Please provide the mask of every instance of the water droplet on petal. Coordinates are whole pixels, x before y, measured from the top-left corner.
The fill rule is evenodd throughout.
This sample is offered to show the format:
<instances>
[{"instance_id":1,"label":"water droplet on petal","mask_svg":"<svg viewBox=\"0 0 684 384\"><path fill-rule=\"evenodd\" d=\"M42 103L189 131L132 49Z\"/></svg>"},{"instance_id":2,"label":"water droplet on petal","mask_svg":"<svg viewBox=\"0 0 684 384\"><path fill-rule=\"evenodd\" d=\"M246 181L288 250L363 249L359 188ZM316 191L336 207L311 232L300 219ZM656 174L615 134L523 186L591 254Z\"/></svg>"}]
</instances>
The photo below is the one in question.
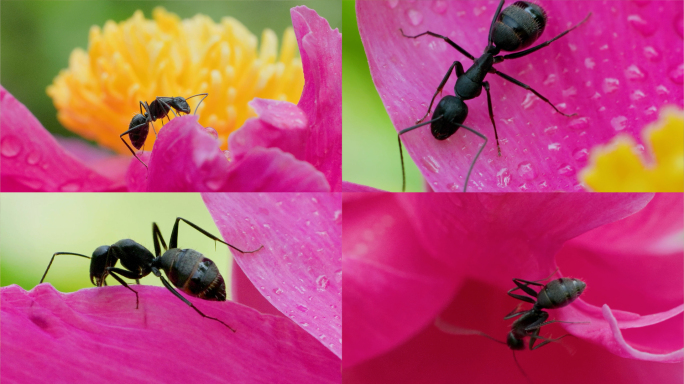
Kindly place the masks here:
<instances>
[{"instance_id":1,"label":"water droplet on petal","mask_svg":"<svg viewBox=\"0 0 684 384\"><path fill-rule=\"evenodd\" d=\"M280 288L276 288L278 289L273 289L273 292L277 295L279 295L284 291Z\"/></svg>"},{"instance_id":2,"label":"water droplet on petal","mask_svg":"<svg viewBox=\"0 0 684 384\"><path fill-rule=\"evenodd\" d=\"M654 47L650 46L647 46L643 48L643 53L645 57L649 60L653 62L657 62L661 59L661 55L660 54Z\"/></svg>"},{"instance_id":3,"label":"water droplet on petal","mask_svg":"<svg viewBox=\"0 0 684 384\"><path fill-rule=\"evenodd\" d=\"M15 157L21 152L22 148L21 141L14 136L5 136L0 144L0 153L5 157L10 158Z\"/></svg>"},{"instance_id":4,"label":"water droplet on petal","mask_svg":"<svg viewBox=\"0 0 684 384\"><path fill-rule=\"evenodd\" d=\"M612 119L611 120L611 126L617 131L625 130L627 119L625 116L618 116Z\"/></svg>"},{"instance_id":5,"label":"water droplet on petal","mask_svg":"<svg viewBox=\"0 0 684 384\"><path fill-rule=\"evenodd\" d=\"M670 93L668 89L663 85L660 85L656 87L656 91L658 95L666 95Z\"/></svg>"},{"instance_id":6,"label":"water droplet on petal","mask_svg":"<svg viewBox=\"0 0 684 384\"><path fill-rule=\"evenodd\" d=\"M571 165L567 164L561 164L557 171L558 174L564 176L571 176L575 174L575 170L574 169Z\"/></svg>"},{"instance_id":7,"label":"water droplet on petal","mask_svg":"<svg viewBox=\"0 0 684 384\"><path fill-rule=\"evenodd\" d=\"M544 131L545 134L550 135L554 134L558 129L558 126L552 126L545 128Z\"/></svg>"},{"instance_id":8,"label":"water droplet on petal","mask_svg":"<svg viewBox=\"0 0 684 384\"><path fill-rule=\"evenodd\" d=\"M602 88L605 93L612 93L616 91L619 87L619 79L609 78L604 79L604 80Z\"/></svg>"},{"instance_id":9,"label":"water droplet on petal","mask_svg":"<svg viewBox=\"0 0 684 384\"><path fill-rule=\"evenodd\" d=\"M629 15L627 19L629 24L641 34L644 36L650 36L654 34L657 28L657 24L653 23L649 23L643 19L638 15Z\"/></svg>"},{"instance_id":10,"label":"water droplet on petal","mask_svg":"<svg viewBox=\"0 0 684 384\"><path fill-rule=\"evenodd\" d=\"M586 148L582 148L577 150L573 153L573 158L578 161L585 161L588 157L588 149Z\"/></svg>"},{"instance_id":11,"label":"water droplet on petal","mask_svg":"<svg viewBox=\"0 0 684 384\"><path fill-rule=\"evenodd\" d=\"M342 281L342 270L340 269L335 272L335 280L337 283L341 283Z\"/></svg>"},{"instance_id":12,"label":"water droplet on petal","mask_svg":"<svg viewBox=\"0 0 684 384\"><path fill-rule=\"evenodd\" d=\"M41 155L40 151L36 150L32 150L29 154L26 159L27 163L30 165L36 165L40 160L42 155Z\"/></svg>"},{"instance_id":13,"label":"water droplet on petal","mask_svg":"<svg viewBox=\"0 0 684 384\"><path fill-rule=\"evenodd\" d=\"M429 171L434 173L438 173L440 168L439 165L436 161L432 156L429 155L422 158L421 161L425 168Z\"/></svg>"},{"instance_id":14,"label":"water droplet on petal","mask_svg":"<svg viewBox=\"0 0 684 384\"><path fill-rule=\"evenodd\" d=\"M457 183L449 183L448 185L447 183L447 188L451 191L460 191L461 189Z\"/></svg>"},{"instance_id":15,"label":"water droplet on petal","mask_svg":"<svg viewBox=\"0 0 684 384\"><path fill-rule=\"evenodd\" d=\"M561 147L561 144L559 143L550 143L548 146L548 150L553 151L559 151Z\"/></svg>"},{"instance_id":16,"label":"water droplet on petal","mask_svg":"<svg viewBox=\"0 0 684 384\"><path fill-rule=\"evenodd\" d=\"M581 117L573 120L568 124L568 127L572 129L578 129L576 130L584 129L588 126L589 122L589 121L588 117Z\"/></svg>"},{"instance_id":17,"label":"water droplet on petal","mask_svg":"<svg viewBox=\"0 0 684 384\"><path fill-rule=\"evenodd\" d=\"M518 165L518 170L517 168L518 173L523 179L528 180L532 180L536 178L537 176L536 172L530 162L523 162Z\"/></svg>"},{"instance_id":18,"label":"water droplet on petal","mask_svg":"<svg viewBox=\"0 0 684 384\"><path fill-rule=\"evenodd\" d=\"M638 67L635 65L630 65L625 71L625 75L629 80L640 81L638 80L643 80L646 76L644 72Z\"/></svg>"},{"instance_id":19,"label":"water droplet on petal","mask_svg":"<svg viewBox=\"0 0 684 384\"><path fill-rule=\"evenodd\" d=\"M209 134L215 139L218 139L218 134L216 130L211 127L205 127L205 131Z\"/></svg>"},{"instance_id":20,"label":"water droplet on petal","mask_svg":"<svg viewBox=\"0 0 684 384\"><path fill-rule=\"evenodd\" d=\"M408 16L409 21L413 26L417 26L421 24L423 20L423 16L422 12L412 9L410 9L406 11L407 18Z\"/></svg>"},{"instance_id":21,"label":"water droplet on petal","mask_svg":"<svg viewBox=\"0 0 684 384\"><path fill-rule=\"evenodd\" d=\"M684 64L680 64L679 66L674 69L670 71L669 76L670 80L671 80L677 84L681 84L683 83L684 75Z\"/></svg>"},{"instance_id":22,"label":"water droplet on petal","mask_svg":"<svg viewBox=\"0 0 684 384\"><path fill-rule=\"evenodd\" d=\"M387 3L388 7L392 9L396 8L399 2L399 0L388 0Z\"/></svg>"},{"instance_id":23,"label":"water droplet on petal","mask_svg":"<svg viewBox=\"0 0 684 384\"><path fill-rule=\"evenodd\" d=\"M644 111L645 115L649 116L652 115L657 112L657 108L655 106L651 106Z\"/></svg>"},{"instance_id":24,"label":"water droplet on petal","mask_svg":"<svg viewBox=\"0 0 684 384\"><path fill-rule=\"evenodd\" d=\"M562 91L563 97L575 96L577 93L577 89L573 86L571 86L571 87L567 89Z\"/></svg>"},{"instance_id":25,"label":"water droplet on petal","mask_svg":"<svg viewBox=\"0 0 684 384\"><path fill-rule=\"evenodd\" d=\"M81 187L80 183L76 182L68 182L63 184L59 187L60 191L65 192L77 192L79 191Z\"/></svg>"},{"instance_id":26,"label":"water droplet on petal","mask_svg":"<svg viewBox=\"0 0 684 384\"><path fill-rule=\"evenodd\" d=\"M511 180L511 176L510 173L507 168L504 168L497 172L497 186L500 187L507 187Z\"/></svg>"},{"instance_id":27,"label":"water droplet on petal","mask_svg":"<svg viewBox=\"0 0 684 384\"><path fill-rule=\"evenodd\" d=\"M208 179L204 181L205 186L212 191L216 191L220 189L223 185L224 179L222 178L214 178L212 179Z\"/></svg>"},{"instance_id":28,"label":"water droplet on petal","mask_svg":"<svg viewBox=\"0 0 684 384\"><path fill-rule=\"evenodd\" d=\"M591 58L585 58L585 59L584 63L586 68L591 69L593 69L595 65L595 63L593 59Z\"/></svg>"},{"instance_id":29,"label":"water droplet on petal","mask_svg":"<svg viewBox=\"0 0 684 384\"><path fill-rule=\"evenodd\" d=\"M544 79L543 85L549 85L555 83L557 79L557 76L554 74L549 74L545 80Z\"/></svg>"},{"instance_id":30,"label":"water droplet on petal","mask_svg":"<svg viewBox=\"0 0 684 384\"><path fill-rule=\"evenodd\" d=\"M324 275L321 275L316 278L317 291L325 291L329 285L330 283L329 279Z\"/></svg>"},{"instance_id":31,"label":"water droplet on petal","mask_svg":"<svg viewBox=\"0 0 684 384\"><path fill-rule=\"evenodd\" d=\"M439 14L443 14L446 12L448 4L446 0L435 0L432 5L432 10L435 12Z\"/></svg>"},{"instance_id":32,"label":"water droplet on petal","mask_svg":"<svg viewBox=\"0 0 684 384\"><path fill-rule=\"evenodd\" d=\"M299 311L303 312L307 312L308 310L308 308L302 305L297 305L296 307Z\"/></svg>"},{"instance_id":33,"label":"water droplet on petal","mask_svg":"<svg viewBox=\"0 0 684 384\"><path fill-rule=\"evenodd\" d=\"M232 162L233 160L231 152L228 150L226 150L222 152L224 156L229 162Z\"/></svg>"},{"instance_id":34,"label":"water droplet on petal","mask_svg":"<svg viewBox=\"0 0 684 384\"><path fill-rule=\"evenodd\" d=\"M637 101L644 98L646 95L640 90L634 90L630 96L630 99L634 101Z\"/></svg>"},{"instance_id":35,"label":"water droplet on petal","mask_svg":"<svg viewBox=\"0 0 684 384\"><path fill-rule=\"evenodd\" d=\"M524 109L528 109L532 107L534 103L538 98L537 96L530 92L528 92L524 100L521 105Z\"/></svg>"}]
</instances>

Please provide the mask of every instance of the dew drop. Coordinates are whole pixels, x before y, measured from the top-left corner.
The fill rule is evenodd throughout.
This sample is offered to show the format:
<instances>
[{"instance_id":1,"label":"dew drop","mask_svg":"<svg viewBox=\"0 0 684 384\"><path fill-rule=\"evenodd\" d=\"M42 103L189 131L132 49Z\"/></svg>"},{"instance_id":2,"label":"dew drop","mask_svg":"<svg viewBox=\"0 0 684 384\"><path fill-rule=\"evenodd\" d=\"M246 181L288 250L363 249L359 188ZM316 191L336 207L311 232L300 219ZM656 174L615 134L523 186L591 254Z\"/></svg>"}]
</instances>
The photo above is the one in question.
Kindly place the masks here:
<instances>
[{"instance_id":1,"label":"dew drop","mask_svg":"<svg viewBox=\"0 0 684 384\"><path fill-rule=\"evenodd\" d=\"M481 6L483 7L477 7L473 9L473 12L475 16L479 16L481 14L485 11L486 11L486 6Z\"/></svg>"},{"instance_id":2,"label":"dew drop","mask_svg":"<svg viewBox=\"0 0 684 384\"><path fill-rule=\"evenodd\" d=\"M301 327L308 327L309 325L309 324L305 322L304 322L299 323L303 326Z\"/></svg>"},{"instance_id":3,"label":"dew drop","mask_svg":"<svg viewBox=\"0 0 684 384\"><path fill-rule=\"evenodd\" d=\"M429 171L434 173L438 173L440 168L438 164L434 158L429 155L422 158L421 161L425 168Z\"/></svg>"},{"instance_id":4,"label":"dew drop","mask_svg":"<svg viewBox=\"0 0 684 384\"><path fill-rule=\"evenodd\" d=\"M573 86L571 86L571 87L567 89L562 91L563 98L564 97L575 96L577 93L577 89Z\"/></svg>"},{"instance_id":5,"label":"dew drop","mask_svg":"<svg viewBox=\"0 0 684 384\"><path fill-rule=\"evenodd\" d=\"M666 95L670 93L668 89L663 85L660 85L656 87L656 91L658 94L659 95Z\"/></svg>"},{"instance_id":6,"label":"dew drop","mask_svg":"<svg viewBox=\"0 0 684 384\"><path fill-rule=\"evenodd\" d=\"M399 2L399 0L388 0L387 3L388 7L392 9L396 8Z\"/></svg>"},{"instance_id":7,"label":"dew drop","mask_svg":"<svg viewBox=\"0 0 684 384\"><path fill-rule=\"evenodd\" d=\"M618 116L612 119L611 120L611 126L617 131L625 130L627 119L625 116Z\"/></svg>"},{"instance_id":8,"label":"dew drop","mask_svg":"<svg viewBox=\"0 0 684 384\"><path fill-rule=\"evenodd\" d=\"M657 108L654 106L648 107L650 108L645 109L644 113L648 116L652 115L657 112Z\"/></svg>"},{"instance_id":9,"label":"dew drop","mask_svg":"<svg viewBox=\"0 0 684 384\"><path fill-rule=\"evenodd\" d=\"M571 176L575 174L575 170L574 169L571 165L567 164L561 164L557 171L558 175L565 176Z\"/></svg>"},{"instance_id":10,"label":"dew drop","mask_svg":"<svg viewBox=\"0 0 684 384\"><path fill-rule=\"evenodd\" d=\"M307 312L308 310L308 308L302 305L297 305L296 307L299 311L303 312Z\"/></svg>"},{"instance_id":11,"label":"dew drop","mask_svg":"<svg viewBox=\"0 0 684 384\"><path fill-rule=\"evenodd\" d=\"M605 93L612 93L616 91L619 87L619 79L609 78L604 79L604 80L602 88Z\"/></svg>"},{"instance_id":12,"label":"dew drop","mask_svg":"<svg viewBox=\"0 0 684 384\"><path fill-rule=\"evenodd\" d=\"M638 81L643 80L646 76L642 70L638 67L635 65L630 65L625 71L625 75L629 80Z\"/></svg>"},{"instance_id":13,"label":"dew drop","mask_svg":"<svg viewBox=\"0 0 684 384\"><path fill-rule=\"evenodd\" d=\"M545 128L544 131L545 134L550 135L554 134L558 129L558 126L552 126Z\"/></svg>"},{"instance_id":14,"label":"dew drop","mask_svg":"<svg viewBox=\"0 0 684 384\"><path fill-rule=\"evenodd\" d=\"M538 98L537 96L530 92L528 92L524 100L521 105L524 109L528 109L532 107L534 103Z\"/></svg>"},{"instance_id":15,"label":"dew drop","mask_svg":"<svg viewBox=\"0 0 684 384\"><path fill-rule=\"evenodd\" d=\"M643 99L646 95L640 90L634 90L630 96L630 98L631 100L636 101Z\"/></svg>"},{"instance_id":16,"label":"dew drop","mask_svg":"<svg viewBox=\"0 0 684 384\"><path fill-rule=\"evenodd\" d=\"M317 291L325 291L329 285L330 283L329 279L324 275L321 275L316 278Z\"/></svg>"},{"instance_id":17,"label":"dew drop","mask_svg":"<svg viewBox=\"0 0 684 384\"><path fill-rule=\"evenodd\" d=\"M408 16L409 21L413 26L417 26L421 24L423 20L423 15L420 11L412 9L410 9L406 11L407 18Z\"/></svg>"},{"instance_id":18,"label":"dew drop","mask_svg":"<svg viewBox=\"0 0 684 384\"><path fill-rule=\"evenodd\" d=\"M518 165L518 170L517 168L518 173L523 179L528 180L532 180L536 178L537 176L536 172L530 162L523 162Z\"/></svg>"},{"instance_id":19,"label":"dew drop","mask_svg":"<svg viewBox=\"0 0 684 384\"><path fill-rule=\"evenodd\" d=\"M22 149L22 145L20 140L19 140L14 136L5 136L0 144L0 153L5 157L9 158L16 157L20 153Z\"/></svg>"},{"instance_id":20,"label":"dew drop","mask_svg":"<svg viewBox=\"0 0 684 384\"><path fill-rule=\"evenodd\" d=\"M446 12L448 4L446 0L435 0L432 5L432 10L435 12L439 14L443 14Z\"/></svg>"},{"instance_id":21,"label":"dew drop","mask_svg":"<svg viewBox=\"0 0 684 384\"><path fill-rule=\"evenodd\" d=\"M334 221L339 223L341 221L342 215L342 211L340 210L336 210L334 213L334 218L333 216Z\"/></svg>"},{"instance_id":22,"label":"dew drop","mask_svg":"<svg viewBox=\"0 0 684 384\"><path fill-rule=\"evenodd\" d=\"M595 65L595 63L593 59L591 58L585 58L585 59L584 63L586 68L591 69L593 69Z\"/></svg>"},{"instance_id":23,"label":"dew drop","mask_svg":"<svg viewBox=\"0 0 684 384\"><path fill-rule=\"evenodd\" d=\"M680 64L679 66L674 69L670 71L669 76L670 80L677 84L681 84L683 83L684 75L684 64Z\"/></svg>"},{"instance_id":24,"label":"dew drop","mask_svg":"<svg viewBox=\"0 0 684 384\"><path fill-rule=\"evenodd\" d=\"M561 147L561 144L559 143L550 143L548 146L548 150L553 151L559 151Z\"/></svg>"},{"instance_id":25,"label":"dew drop","mask_svg":"<svg viewBox=\"0 0 684 384\"><path fill-rule=\"evenodd\" d=\"M448 185L447 183L447 188L451 191L459 191L460 189L459 185L456 183L449 183Z\"/></svg>"},{"instance_id":26,"label":"dew drop","mask_svg":"<svg viewBox=\"0 0 684 384\"><path fill-rule=\"evenodd\" d=\"M41 157L41 153L37 150L32 150L29 154L26 159L27 163L30 165L35 165L40 161Z\"/></svg>"},{"instance_id":27,"label":"dew drop","mask_svg":"<svg viewBox=\"0 0 684 384\"><path fill-rule=\"evenodd\" d=\"M657 24L649 23L641 18L639 15L629 15L627 18L629 24L641 34L644 36L650 36L654 34L657 28Z\"/></svg>"},{"instance_id":28,"label":"dew drop","mask_svg":"<svg viewBox=\"0 0 684 384\"><path fill-rule=\"evenodd\" d=\"M569 128L578 130L583 129L584 129L588 126L589 122L589 121L588 117L581 117L575 119L571 121L568 125Z\"/></svg>"},{"instance_id":29,"label":"dew drop","mask_svg":"<svg viewBox=\"0 0 684 384\"><path fill-rule=\"evenodd\" d=\"M511 180L511 176L510 173L507 168L502 168L497 174L497 186L502 188L508 186Z\"/></svg>"},{"instance_id":30,"label":"dew drop","mask_svg":"<svg viewBox=\"0 0 684 384\"><path fill-rule=\"evenodd\" d=\"M233 160L231 152L228 150L224 150L223 153L224 157L230 162L234 161Z\"/></svg>"},{"instance_id":31,"label":"dew drop","mask_svg":"<svg viewBox=\"0 0 684 384\"><path fill-rule=\"evenodd\" d=\"M59 187L61 192L75 192L79 191L81 187L80 183L76 182L68 182L63 184Z\"/></svg>"},{"instance_id":32,"label":"dew drop","mask_svg":"<svg viewBox=\"0 0 684 384\"><path fill-rule=\"evenodd\" d=\"M276 288L278 289L273 289L274 294L279 295L283 293L283 290L280 288Z\"/></svg>"},{"instance_id":33,"label":"dew drop","mask_svg":"<svg viewBox=\"0 0 684 384\"><path fill-rule=\"evenodd\" d=\"M210 127L205 127L205 131L215 139L218 139L218 134L216 130L214 128Z\"/></svg>"},{"instance_id":34,"label":"dew drop","mask_svg":"<svg viewBox=\"0 0 684 384\"><path fill-rule=\"evenodd\" d=\"M549 85L555 83L557 79L557 76L554 74L549 74L545 80L544 79L543 85Z\"/></svg>"},{"instance_id":35,"label":"dew drop","mask_svg":"<svg viewBox=\"0 0 684 384\"><path fill-rule=\"evenodd\" d=\"M585 161L588 157L588 149L586 148L582 148L577 150L573 153L573 158L578 161Z\"/></svg>"},{"instance_id":36,"label":"dew drop","mask_svg":"<svg viewBox=\"0 0 684 384\"><path fill-rule=\"evenodd\" d=\"M661 55L660 54L654 47L650 46L647 46L643 48L643 53L645 57L649 60L653 62L657 62L661 59Z\"/></svg>"},{"instance_id":37,"label":"dew drop","mask_svg":"<svg viewBox=\"0 0 684 384\"><path fill-rule=\"evenodd\" d=\"M340 269L335 272L335 280L337 283L341 283L342 281L342 270Z\"/></svg>"},{"instance_id":38,"label":"dew drop","mask_svg":"<svg viewBox=\"0 0 684 384\"><path fill-rule=\"evenodd\" d=\"M216 191L220 189L223 186L224 180L223 178L211 178L204 181L205 186L212 191Z\"/></svg>"}]
</instances>

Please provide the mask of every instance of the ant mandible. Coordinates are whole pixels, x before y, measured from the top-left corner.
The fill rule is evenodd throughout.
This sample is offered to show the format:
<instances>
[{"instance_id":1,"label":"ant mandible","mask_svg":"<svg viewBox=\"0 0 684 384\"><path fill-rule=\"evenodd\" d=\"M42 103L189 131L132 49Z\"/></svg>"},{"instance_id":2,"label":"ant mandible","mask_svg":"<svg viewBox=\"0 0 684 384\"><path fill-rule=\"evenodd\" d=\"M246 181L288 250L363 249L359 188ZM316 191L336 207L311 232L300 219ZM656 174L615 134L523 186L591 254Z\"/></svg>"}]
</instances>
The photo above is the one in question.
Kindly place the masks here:
<instances>
[{"instance_id":1,"label":"ant mandible","mask_svg":"<svg viewBox=\"0 0 684 384\"><path fill-rule=\"evenodd\" d=\"M432 135L438 140L445 140L455 133L459 128L463 128L482 138L485 142L474 157L466 177L463 190L465 192L475 163L488 141L484 135L463 124L468 114L468 108L464 101L472 99L480 95L483 87L486 91L489 114L494 130L497 144L498 156L502 155L493 114L489 83L484 80L488 73L495 74L533 93L563 116L569 117L574 116L563 113L550 101L528 85L495 69L493 65L503 61L523 57L544 47L575 29L590 17L591 12L580 22L552 39L528 49L526 49L540 37L544 30L547 20L545 11L538 5L524 1L518 1L501 11L505 0L501 0L495 13L489 30L488 45L478 59L447 37L429 31L413 36L408 36L400 29L402 36L413 39L426 35L442 39L459 52L473 61L473 65L465 72L460 61L454 61L443 78L432 98L426 113L414 126L399 131L398 138L402 168L402 191L405 191L405 172L401 147L401 135L424 125L431 124ZM453 70L456 74L457 80L454 88L455 96L448 95L442 98L435 109L432 120L421 123L430 113L435 99L447 82ZM502 51L516 51L521 49L525 50L507 55L498 55Z\"/></svg>"},{"instance_id":2,"label":"ant mandible","mask_svg":"<svg viewBox=\"0 0 684 384\"><path fill-rule=\"evenodd\" d=\"M165 117L170 120L168 115L170 111L176 116L176 112L190 114L190 107L186 100L198 96L204 96L197 105L194 114L196 114L197 110L202 102L208 95L207 93L200 93L187 98L179 97L158 97L149 104L143 101L139 101L140 114L136 114L132 119L129 125L129 129L120 135L121 139L138 161L140 161L147 169L147 165L137 156L133 150L124 139L124 136L128 135L132 145L138 150L141 149L145 142L149 131L149 124L151 124L156 136L156 130L153 124L157 119L161 119L163 124L163 118Z\"/></svg>"},{"instance_id":3,"label":"ant mandible","mask_svg":"<svg viewBox=\"0 0 684 384\"><path fill-rule=\"evenodd\" d=\"M225 282L214 262L195 250L189 249L177 249L177 243L179 222L182 221L189 225L214 241L220 242L242 253L253 253L262 249L263 245L252 251L244 251L222 240L196 225L182 218L177 217L172 232L168 248L156 223L153 223L153 236L155 251L154 255L146 248L140 244L130 239L123 239L110 246L100 246L93 252L92 257L76 253L66 252L58 252L54 254L40 282L42 284L56 255L72 255L91 259L90 272L91 282L98 287L106 286L106 277L111 276L136 295L136 310L139 305L138 292L129 286L120 276L135 280L139 284L139 279L152 273L161 279L164 286L179 299L192 308L203 317L217 321L224 325L235 333L234 329L219 319L205 315L190 302L176 291L163 276L159 270L164 270L171 283L188 295L205 300L226 301ZM116 268L117 261L120 261L124 269ZM161 253L160 242L165 252Z\"/></svg>"}]
</instances>

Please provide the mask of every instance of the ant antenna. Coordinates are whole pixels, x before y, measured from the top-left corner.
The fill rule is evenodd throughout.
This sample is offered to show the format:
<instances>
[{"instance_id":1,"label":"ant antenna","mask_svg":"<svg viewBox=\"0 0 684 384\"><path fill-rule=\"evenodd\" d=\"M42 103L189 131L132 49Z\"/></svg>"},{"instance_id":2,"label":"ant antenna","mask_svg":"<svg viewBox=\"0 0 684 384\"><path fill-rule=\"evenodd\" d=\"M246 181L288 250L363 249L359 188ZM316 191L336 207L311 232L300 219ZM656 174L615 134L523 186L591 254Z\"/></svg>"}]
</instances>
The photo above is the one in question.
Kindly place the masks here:
<instances>
[{"instance_id":1,"label":"ant antenna","mask_svg":"<svg viewBox=\"0 0 684 384\"><path fill-rule=\"evenodd\" d=\"M196 113L199 107L203 101L208 95L208 93L200 93L186 98L186 100L194 97L204 95L204 96L200 101L196 107L194 114L196 115Z\"/></svg>"}]
</instances>

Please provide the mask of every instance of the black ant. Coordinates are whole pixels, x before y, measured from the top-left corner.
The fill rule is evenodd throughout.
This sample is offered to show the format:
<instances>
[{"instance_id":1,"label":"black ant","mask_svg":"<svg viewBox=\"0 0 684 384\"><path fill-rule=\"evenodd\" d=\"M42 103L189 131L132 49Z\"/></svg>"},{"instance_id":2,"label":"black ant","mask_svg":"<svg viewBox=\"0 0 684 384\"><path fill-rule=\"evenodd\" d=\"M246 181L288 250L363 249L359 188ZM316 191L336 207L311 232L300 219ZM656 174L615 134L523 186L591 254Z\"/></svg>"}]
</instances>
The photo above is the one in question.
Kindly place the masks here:
<instances>
[{"instance_id":1,"label":"black ant","mask_svg":"<svg viewBox=\"0 0 684 384\"><path fill-rule=\"evenodd\" d=\"M168 249L157 224L153 222L153 234L155 250L155 255L138 243L129 239L120 240L110 246L100 246L93 252L92 257L76 253L66 252L58 252L54 254L40 282L42 284L56 255L73 255L91 259L90 272L90 279L93 284L99 287L107 285L105 280L108 275L112 276L121 284L136 294L136 310L139 304L138 292L131 288L119 275L131 279L135 279L138 284L140 279L152 273L161 279L163 285L177 297L191 307L203 317L218 321L235 333L234 329L219 319L205 315L189 301L178 293L161 274L159 270L164 270L170 281L178 288L190 296L197 297L205 300L226 301L225 284L223 278L214 262L198 252L191 249L178 249L177 245L179 221L183 221L209 238L222 243L242 253L253 253L262 249L263 245L252 251L243 251L211 234L194 224L182 218L177 217L172 232ZM116 262L120 260L124 269L115 268ZM161 254L160 241L165 253Z\"/></svg>"},{"instance_id":2,"label":"black ant","mask_svg":"<svg viewBox=\"0 0 684 384\"><path fill-rule=\"evenodd\" d=\"M187 98L179 97L158 97L149 104L143 101L139 101L140 114L136 114L132 119L129 125L129 129L120 135L121 139L135 157L147 168L147 165L137 156L133 150L124 139L124 136L128 135L132 145L138 150L144 145L149 131L149 124L161 118L163 125L163 118L165 117L170 120L168 113L171 112L177 116L175 112L189 114L190 108L187 99L203 95L195 110L194 114L196 114L197 110L202 102L208 95L207 93L201 93ZM152 124L153 129L156 136L156 130Z\"/></svg>"},{"instance_id":3,"label":"black ant","mask_svg":"<svg viewBox=\"0 0 684 384\"><path fill-rule=\"evenodd\" d=\"M467 119L468 109L464 101L472 99L480 95L483 87L486 91L489 114L494 129L498 152L498 156L501 156L499 141L493 114L489 83L484 80L488 73L493 73L533 93L552 107L563 116L570 117L577 114L568 115L562 112L546 98L529 86L493 68L493 65L506 60L519 58L539 50L565 35L583 23L590 17L590 13L579 23L550 40L519 52L506 55L498 55L502 51L514 51L528 47L542 35L547 21L546 12L538 5L524 1L518 1L501 11L505 0L501 0L495 13L489 31L488 44L481 57L476 58L447 37L429 31L413 36L408 36L400 29L403 36L414 39L424 35L440 38L474 62L468 70L464 72L463 65L458 61L454 61L439 85L424 116L416 122L417 125L399 131L398 136L403 180L402 191L405 191L405 173L401 148L401 135L424 125L430 124L433 137L438 140L445 140L455 133L459 128L463 128L482 138L485 142L474 157L465 180L463 192L465 192L474 165L487 142L487 137L462 124ZM453 70L456 74L457 80L454 88L455 96L448 95L442 98L435 109L432 120L421 123L430 113L434 101L448 80Z\"/></svg>"}]
</instances>

